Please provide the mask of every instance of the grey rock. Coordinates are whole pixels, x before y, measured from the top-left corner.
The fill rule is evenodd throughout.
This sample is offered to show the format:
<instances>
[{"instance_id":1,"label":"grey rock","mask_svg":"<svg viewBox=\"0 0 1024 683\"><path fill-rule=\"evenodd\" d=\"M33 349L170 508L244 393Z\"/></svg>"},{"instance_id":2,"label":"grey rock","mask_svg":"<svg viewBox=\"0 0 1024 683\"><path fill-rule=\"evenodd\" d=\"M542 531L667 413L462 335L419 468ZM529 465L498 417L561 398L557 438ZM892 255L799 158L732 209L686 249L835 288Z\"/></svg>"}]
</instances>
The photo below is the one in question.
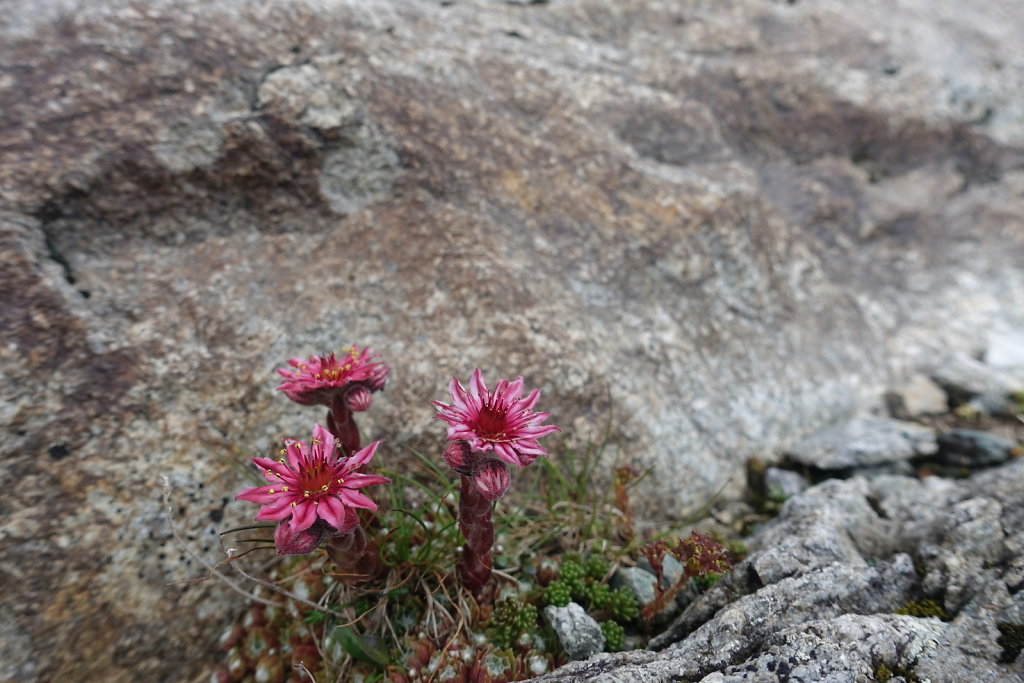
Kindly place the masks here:
<instances>
[{"instance_id":1,"label":"grey rock","mask_svg":"<svg viewBox=\"0 0 1024 683\"><path fill-rule=\"evenodd\" d=\"M783 500L793 497L807 488L810 484L804 476L795 471L773 467L767 467L764 474L764 482L766 493L770 498L777 500Z\"/></svg>"},{"instance_id":2,"label":"grey rock","mask_svg":"<svg viewBox=\"0 0 1024 683\"><path fill-rule=\"evenodd\" d=\"M963 467L984 467L1000 464L1013 457L1015 444L1007 439L993 433L966 429L955 429L938 436L939 449L936 457L939 462L947 465Z\"/></svg>"},{"instance_id":3,"label":"grey rock","mask_svg":"<svg viewBox=\"0 0 1024 683\"><path fill-rule=\"evenodd\" d=\"M275 397L273 371L284 359L356 343L373 346L394 368L393 380L359 424L365 437L387 439L380 458L401 469L411 448L433 453L444 436L425 401L443 398L448 377L481 367L489 380L522 373L575 446L614 417L610 440L630 444L639 468L655 468L636 490L634 514L645 520L687 517L715 495L740 496L743 464L847 415L895 377L949 349L978 349L987 330L1024 326L1024 176L1018 159L1024 140L1020 3L901 0L897 3L575 0L522 9L495 2L245 0L0 0L0 337L0 469L10 486L1 517L0 611L20 636L0 639L0 679L193 680L221 657L212 643L243 600L228 589L169 583L206 572L172 540L160 497L159 473L173 482L172 505L184 535L202 539L252 520L252 506L229 500L246 482L237 465L288 436L303 436L320 414ZM216 545L198 541L194 551L208 563L224 560Z\"/></svg>"},{"instance_id":4,"label":"grey rock","mask_svg":"<svg viewBox=\"0 0 1024 683\"><path fill-rule=\"evenodd\" d=\"M651 575L647 577L639 573L631 576L626 572L619 578L619 572L629 568L620 568L613 577L613 586L626 586L642 606L655 598L654 590L647 590L644 586L652 586L656 574L646 558L640 558L636 568ZM676 591L674 600L670 603L656 616L655 623L660 624L665 622L680 610L684 609L700 595L700 589L695 580L690 579ZM666 590L677 584L683 576L684 566L674 557L667 554L662 558L662 572L661 587Z\"/></svg>"},{"instance_id":5,"label":"grey rock","mask_svg":"<svg viewBox=\"0 0 1024 683\"><path fill-rule=\"evenodd\" d=\"M566 607L549 606L544 609L545 616L558 637L559 641L569 657L573 660L585 659L603 651L605 644L605 638L599 624L584 611L583 607L571 601Z\"/></svg>"},{"instance_id":6,"label":"grey rock","mask_svg":"<svg viewBox=\"0 0 1024 683\"><path fill-rule=\"evenodd\" d=\"M915 374L902 384L887 394L890 412L896 417L902 419L942 414L948 411L948 397L942 388L925 374Z\"/></svg>"},{"instance_id":7,"label":"grey rock","mask_svg":"<svg viewBox=\"0 0 1024 683\"><path fill-rule=\"evenodd\" d=\"M673 585L682 577L684 569L681 563L675 557L666 554L662 560L662 587L667 588ZM654 576L654 571L648 560L644 557L639 560L636 567L647 572ZM627 568L620 568L616 573L616 578L622 570ZM624 577L622 581L626 584L631 582Z\"/></svg>"},{"instance_id":8,"label":"grey rock","mask_svg":"<svg viewBox=\"0 0 1024 683\"><path fill-rule=\"evenodd\" d=\"M836 564L793 578L786 579L741 598L722 609L710 620L664 651L642 659L618 663L611 678L594 677L590 680L661 680L662 668L657 665L668 663L676 678L699 678L717 670L723 670L734 663L744 661L777 633L787 628L817 619L845 614L866 614L891 611L901 603L914 582L915 574L910 557L903 555L877 567L854 568ZM544 681L587 680L589 663L570 665L537 680ZM661 641L653 647L665 646L666 642Z\"/></svg>"},{"instance_id":9,"label":"grey rock","mask_svg":"<svg viewBox=\"0 0 1024 683\"><path fill-rule=\"evenodd\" d=\"M935 619L923 619L894 615L848 615L829 619L813 620L782 631L766 640L763 650L758 656L702 678L701 683L738 683L742 681L821 681L857 683L876 679L876 672L883 664L892 671L915 670L917 662L938 649L938 642L947 628Z\"/></svg>"},{"instance_id":10,"label":"grey rock","mask_svg":"<svg viewBox=\"0 0 1024 683\"><path fill-rule=\"evenodd\" d=\"M1020 331L995 333L989 336L984 358L985 363L995 368L1006 369L1013 369L1024 368L1024 332Z\"/></svg>"},{"instance_id":11,"label":"grey rock","mask_svg":"<svg viewBox=\"0 0 1024 683\"><path fill-rule=\"evenodd\" d=\"M898 463L919 456L935 453L937 446L935 435L931 429L913 423L868 415L861 415L817 433L801 441L787 451L788 457L798 463L826 470L838 470L853 469Z\"/></svg>"},{"instance_id":12,"label":"grey rock","mask_svg":"<svg viewBox=\"0 0 1024 683\"><path fill-rule=\"evenodd\" d=\"M932 373L933 379L944 388L955 403L966 403L970 401L980 410L990 413L1002 413L1010 409L1010 395L1014 392L1024 390L1024 380L1018 380L1012 374L981 362L963 353L956 353L949 357L936 367Z\"/></svg>"},{"instance_id":13,"label":"grey rock","mask_svg":"<svg viewBox=\"0 0 1024 683\"><path fill-rule=\"evenodd\" d=\"M619 567L613 576L611 583L614 588L625 588L631 592L641 606L653 601L655 597L655 591L654 587L657 582L657 577L652 572L640 567Z\"/></svg>"},{"instance_id":14,"label":"grey rock","mask_svg":"<svg viewBox=\"0 0 1024 683\"><path fill-rule=\"evenodd\" d=\"M683 679L720 682L793 680L872 681L880 665L933 681L975 680L989 682L1020 680L1024 674L1024 662L999 629L1024 622L1024 534L1006 532L1020 528L1024 511L1024 462L1014 461L963 480L885 476L828 481L808 489L785 503L779 516L757 533L749 545L756 550L716 586L701 596L644 651L600 656L565 666L539 681L667 681ZM896 615L891 612L923 596L941 599L952 621ZM785 559L803 553L803 564Z\"/></svg>"}]
</instances>

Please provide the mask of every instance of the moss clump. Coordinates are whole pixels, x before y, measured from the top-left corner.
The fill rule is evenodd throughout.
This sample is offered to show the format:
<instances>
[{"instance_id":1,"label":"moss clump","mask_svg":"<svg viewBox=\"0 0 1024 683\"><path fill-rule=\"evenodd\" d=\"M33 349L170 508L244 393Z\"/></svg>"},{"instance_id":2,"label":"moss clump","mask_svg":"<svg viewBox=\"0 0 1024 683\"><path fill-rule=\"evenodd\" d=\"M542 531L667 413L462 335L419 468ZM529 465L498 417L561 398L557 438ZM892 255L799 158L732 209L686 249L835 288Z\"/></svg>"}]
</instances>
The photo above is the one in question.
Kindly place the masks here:
<instances>
[{"instance_id":1,"label":"moss clump","mask_svg":"<svg viewBox=\"0 0 1024 683\"><path fill-rule=\"evenodd\" d=\"M610 564L605 558L595 555L588 559L585 566L585 570L587 578L597 581L601 581L610 569Z\"/></svg>"},{"instance_id":2,"label":"moss clump","mask_svg":"<svg viewBox=\"0 0 1024 683\"><path fill-rule=\"evenodd\" d=\"M543 596L544 603L549 606L566 607L572 599L572 593L568 585L560 579L552 582L544 589Z\"/></svg>"},{"instance_id":3,"label":"moss clump","mask_svg":"<svg viewBox=\"0 0 1024 683\"><path fill-rule=\"evenodd\" d=\"M924 599L917 601L909 601L894 611L894 614L925 618L931 617L938 618L943 621L950 621L950 616L944 608L941 603L933 599Z\"/></svg>"},{"instance_id":4,"label":"moss clump","mask_svg":"<svg viewBox=\"0 0 1024 683\"><path fill-rule=\"evenodd\" d=\"M611 591L607 584L600 583L588 578L583 587L581 596L588 604L592 609L605 609L610 601Z\"/></svg>"},{"instance_id":5,"label":"moss clump","mask_svg":"<svg viewBox=\"0 0 1024 683\"><path fill-rule=\"evenodd\" d=\"M614 621L605 621L600 624L601 630L605 638L605 651L610 652L617 652L623 649L625 631L622 626Z\"/></svg>"},{"instance_id":6,"label":"moss clump","mask_svg":"<svg viewBox=\"0 0 1024 683\"><path fill-rule=\"evenodd\" d=\"M874 679L880 683L887 683L895 677L901 677L908 683L919 683L920 679L913 671L905 667L895 667L891 668L881 662L874 670Z\"/></svg>"},{"instance_id":7,"label":"moss clump","mask_svg":"<svg viewBox=\"0 0 1024 683\"><path fill-rule=\"evenodd\" d=\"M725 574L719 573L712 573L706 575L694 577L694 581L700 590L702 592L707 590L714 586Z\"/></svg>"},{"instance_id":8,"label":"moss clump","mask_svg":"<svg viewBox=\"0 0 1024 683\"><path fill-rule=\"evenodd\" d=\"M521 602L511 597L498 601L491 619L492 637L493 642L501 648L509 648L516 642L523 633L529 633L537 628L537 610L534 605Z\"/></svg>"},{"instance_id":9,"label":"moss clump","mask_svg":"<svg viewBox=\"0 0 1024 683\"><path fill-rule=\"evenodd\" d=\"M606 607L613 616L616 621L624 623L635 620L639 615L639 607L635 598L627 588L623 587L610 592Z\"/></svg>"}]
</instances>

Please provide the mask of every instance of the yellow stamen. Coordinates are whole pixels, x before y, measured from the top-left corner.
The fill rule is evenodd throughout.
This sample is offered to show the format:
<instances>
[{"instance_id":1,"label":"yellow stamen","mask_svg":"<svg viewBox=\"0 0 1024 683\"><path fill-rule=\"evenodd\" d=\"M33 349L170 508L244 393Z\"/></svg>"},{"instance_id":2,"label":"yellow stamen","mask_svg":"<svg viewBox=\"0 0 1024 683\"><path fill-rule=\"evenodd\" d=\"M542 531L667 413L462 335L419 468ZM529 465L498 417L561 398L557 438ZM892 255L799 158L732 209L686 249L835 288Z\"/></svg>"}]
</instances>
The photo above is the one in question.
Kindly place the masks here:
<instances>
[{"instance_id":1,"label":"yellow stamen","mask_svg":"<svg viewBox=\"0 0 1024 683\"><path fill-rule=\"evenodd\" d=\"M268 494L274 494L275 492L276 491L272 488L271 488L269 489L268 490Z\"/></svg>"}]
</instances>

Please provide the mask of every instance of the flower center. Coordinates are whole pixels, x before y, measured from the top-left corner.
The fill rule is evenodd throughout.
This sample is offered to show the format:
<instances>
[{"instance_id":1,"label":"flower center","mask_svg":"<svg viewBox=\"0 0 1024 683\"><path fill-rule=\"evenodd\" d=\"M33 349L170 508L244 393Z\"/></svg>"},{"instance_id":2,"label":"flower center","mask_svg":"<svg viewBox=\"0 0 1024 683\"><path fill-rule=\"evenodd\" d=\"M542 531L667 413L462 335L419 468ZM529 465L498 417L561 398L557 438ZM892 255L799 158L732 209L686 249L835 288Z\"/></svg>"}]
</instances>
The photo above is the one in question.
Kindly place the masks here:
<instances>
[{"instance_id":1,"label":"flower center","mask_svg":"<svg viewBox=\"0 0 1024 683\"><path fill-rule=\"evenodd\" d=\"M479 413L475 425L478 435L482 438L493 441L497 441L506 440L506 436L507 418L505 409L495 407L486 402Z\"/></svg>"},{"instance_id":2,"label":"flower center","mask_svg":"<svg viewBox=\"0 0 1024 683\"><path fill-rule=\"evenodd\" d=\"M315 500L330 494L332 487L335 483L335 469L321 461L301 471L298 478L299 489L303 491L303 497ZM336 483L341 483L342 479L338 478Z\"/></svg>"}]
</instances>

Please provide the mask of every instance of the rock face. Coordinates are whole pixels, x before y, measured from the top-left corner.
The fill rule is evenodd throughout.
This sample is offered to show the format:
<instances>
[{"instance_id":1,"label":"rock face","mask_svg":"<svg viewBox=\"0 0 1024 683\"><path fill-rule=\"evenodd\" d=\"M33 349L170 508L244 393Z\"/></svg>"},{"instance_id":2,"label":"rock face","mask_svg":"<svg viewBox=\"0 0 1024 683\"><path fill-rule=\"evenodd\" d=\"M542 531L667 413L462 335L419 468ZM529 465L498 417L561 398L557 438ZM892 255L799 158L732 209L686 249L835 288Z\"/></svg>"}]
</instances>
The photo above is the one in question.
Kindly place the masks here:
<instances>
[{"instance_id":1,"label":"rock face","mask_svg":"<svg viewBox=\"0 0 1024 683\"><path fill-rule=\"evenodd\" d=\"M585 659L603 650L605 643L605 637L597 621L590 617L578 603L570 602L566 607L551 606L545 607L544 614L570 659L576 660Z\"/></svg>"},{"instance_id":2,"label":"rock face","mask_svg":"<svg viewBox=\"0 0 1024 683\"><path fill-rule=\"evenodd\" d=\"M789 500L777 518L752 538L753 553L712 589L698 598L666 631L651 641L652 650L597 656L585 662L573 663L537 681L613 681L617 683L698 680L708 683L770 680L843 681L887 680L885 674L916 680L1011 681L1024 676L1019 635L1024 625L1024 533L1020 524L1024 510L1024 460L956 482L935 477L922 480L890 475L823 482Z\"/></svg>"},{"instance_id":3,"label":"rock face","mask_svg":"<svg viewBox=\"0 0 1024 683\"><path fill-rule=\"evenodd\" d=\"M938 448L935 433L927 427L903 421L869 415L861 415L814 434L794 445L786 454L797 463L826 470L842 470L898 463L919 455L932 455Z\"/></svg>"},{"instance_id":4,"label":"rock face","mask_svg":"<svg viewBox=\"0 0 1024 683\"><path fill-rule=\"evenodd\" d=\"M380 457L400 464L406 444L437 452L442 436L426 400L442 397L447 377L481 367L489 378L523 373L570 440L585 440L610 415L636 466L658 468L642 497L650 514L680 515L698 508L727 482L735 493L746 457L773 452L837 419L939 347L975 352L985 331L1024 326L1024 113L1020 99L1024 13L1015 3L924 1L792 3L736 0L675 3L562 0L546 4L365 0L19 2L0 0L0 410L5 427L0 456L8 492L0 504L1 676L14 679L181 680L203 671L216 627L232 614L224 586L164 584L203 572L171 538L161 499L161 473L173 484L171 506L185 540L206 560L221 559L213 532L246 521L253 512L228 500L245 482L236 465L285 436L307 433L315 414L273 395L273 369L290 357L357 343L373 346L394 368L393 381L361 426L366 435L390 438Z\"/></svg>"}]
</instances>

